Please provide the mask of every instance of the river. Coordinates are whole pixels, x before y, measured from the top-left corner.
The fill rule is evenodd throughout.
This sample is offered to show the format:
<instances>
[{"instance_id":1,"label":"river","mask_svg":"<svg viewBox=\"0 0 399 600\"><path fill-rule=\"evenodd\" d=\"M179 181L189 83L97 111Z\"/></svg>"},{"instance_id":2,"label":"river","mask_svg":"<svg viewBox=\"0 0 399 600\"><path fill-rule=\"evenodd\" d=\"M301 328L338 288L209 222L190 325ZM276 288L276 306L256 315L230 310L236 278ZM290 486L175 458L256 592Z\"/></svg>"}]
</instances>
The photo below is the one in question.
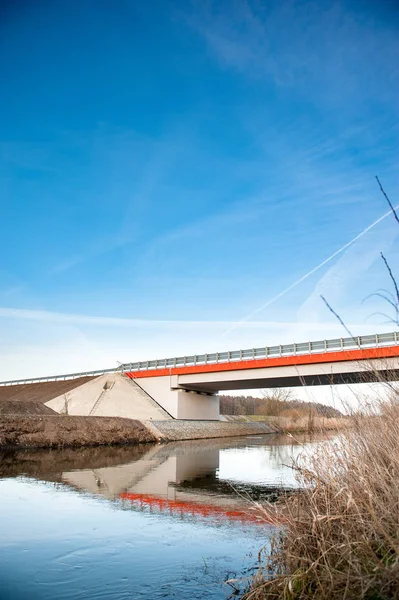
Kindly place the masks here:
<instances>
[{"instance_id":1,"label":"river","mask_svg":"<svg viewBox=\"0 0 399 600\"><path fill-rule=\"evenodd\" d=\"M223 600L232 596L236 589L225 580L240 579L233 585L242 590L257 565L259 548L268 544L274 529L261 520L252 501L275 500L281 489L295 487L295 478L290 465L303 450L325 442L302 439L300 444L285 435L273 435L123 447L108 447L70 450L2 452L0 471L0 600L95 600L146 600L150 599L193 600Z\"/></svg>"}]
</instances>

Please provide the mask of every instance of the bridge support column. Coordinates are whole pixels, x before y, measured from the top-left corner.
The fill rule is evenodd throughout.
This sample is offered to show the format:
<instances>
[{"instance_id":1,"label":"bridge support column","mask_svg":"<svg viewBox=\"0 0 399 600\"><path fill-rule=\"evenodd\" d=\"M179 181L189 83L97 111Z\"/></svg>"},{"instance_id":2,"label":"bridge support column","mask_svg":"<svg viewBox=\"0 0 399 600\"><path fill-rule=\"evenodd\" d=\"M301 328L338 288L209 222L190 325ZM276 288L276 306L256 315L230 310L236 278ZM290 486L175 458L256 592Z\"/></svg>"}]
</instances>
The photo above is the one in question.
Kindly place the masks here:
<instances>
[{"instance_id":1,"label":"bridge support column","mask_svg":"<svg viewBox=\"0 0 399 600\"><path fill-rule=\"evenodd\" d=\"M175 419L200 420L220 420L219 399L216 394L206 394L188 391L177 387L177 376L162 376L160 377L140 377L135 380L151 397Z\"/></svg>"}]
</instances>

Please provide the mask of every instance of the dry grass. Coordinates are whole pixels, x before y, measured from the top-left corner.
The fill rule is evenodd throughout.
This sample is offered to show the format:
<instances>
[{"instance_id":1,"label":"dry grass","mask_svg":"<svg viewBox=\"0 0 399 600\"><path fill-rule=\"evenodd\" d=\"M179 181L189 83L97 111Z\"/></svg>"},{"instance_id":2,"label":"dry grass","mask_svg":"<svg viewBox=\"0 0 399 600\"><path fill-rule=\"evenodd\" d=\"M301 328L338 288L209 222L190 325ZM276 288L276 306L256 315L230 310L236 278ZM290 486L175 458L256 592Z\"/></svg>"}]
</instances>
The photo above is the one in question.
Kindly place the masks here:
<instances>
[{"instance_id":1,"label":"dry grass","mask_svg":"<svg viewBox=\"0 0 399 600\"><path fill-rule=\"evenodd\" d=\"M327 431L340 431L352 426L352 417L330 418L314 416L309 419L309 415L294 418L283 416L242 415L229 415L225 416L226 420L234 422L265 422L281 432L290 433L323 433Z\"/></svg>"},{"instance_id":2,"label":"dry grass","mask_svg":"<svg viewBox=\"0 0 399 600\"><path fill-rule=\"evenodd\" d=\"M127 418L113 417L100 417L45 415L20 415L1 415L0 422L0 448L48 448L93 446L115 444L136 444L156 441L154 435L139 421Z\"/></svg>"},{"instance_id":3,"label":"dry grass","mask_svg":"<svg viewBox=\"0 0 399 600\"><path fill-rule=\"evenodd\" d=\"M355 415L352 428L342 432L337 441L321 446L312 457L303 458L297 473L301 491L287 498L275 511L276 523L281 523L282 514L286 525L275 538L263 569L259 571L251 589L244 597L248 600L282 599L287 600L318 599L338 600L383 600L399 598L399 397L393 395L389 400L379 405L379 415ZM269 518L272 507L266 507Z\"/></svg>"},{"instance_id":4,"label":"dry grass","mask_svg":"<svg viewBox=\"0 0 399 600\"><path fill-rule=\"evenodd\" d=\"M301 432L307 432L311 433L315 432L334 431L340 431L351 427L353 423L351 417L333 418L327 418L314 416L310 419L308 415L294 419L290 417L281 416L275 417L269 417L265 420L270 422L281 430L288 433Z\"/></svg>"}]
</instances>

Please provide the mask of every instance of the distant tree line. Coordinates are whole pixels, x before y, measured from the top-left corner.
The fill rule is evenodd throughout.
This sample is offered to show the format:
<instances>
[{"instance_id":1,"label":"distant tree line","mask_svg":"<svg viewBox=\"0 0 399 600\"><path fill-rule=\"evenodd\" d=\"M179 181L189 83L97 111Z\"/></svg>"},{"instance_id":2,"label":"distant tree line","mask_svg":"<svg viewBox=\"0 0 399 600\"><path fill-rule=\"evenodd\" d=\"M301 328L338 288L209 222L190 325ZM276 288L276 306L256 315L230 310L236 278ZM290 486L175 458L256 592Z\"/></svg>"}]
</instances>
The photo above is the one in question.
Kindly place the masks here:
<instances>
[{"instance_id":1,"label":"distant tree line","mask_svg":"<svg viewBox=\"0 0 399 600\"><path fill-rule=\"evenodd\" d=\"M340 411L330 406L314 402L304 402L294 398L290 390L269 390L263 393L263 397L259 398L241 395L240 396L220 395L220 413L226 415L250 415L273 416L284 416L292 418L306 416L311 413L315 416L319 416L329 418L343 416Z\"/></svg>"}]
</instances>

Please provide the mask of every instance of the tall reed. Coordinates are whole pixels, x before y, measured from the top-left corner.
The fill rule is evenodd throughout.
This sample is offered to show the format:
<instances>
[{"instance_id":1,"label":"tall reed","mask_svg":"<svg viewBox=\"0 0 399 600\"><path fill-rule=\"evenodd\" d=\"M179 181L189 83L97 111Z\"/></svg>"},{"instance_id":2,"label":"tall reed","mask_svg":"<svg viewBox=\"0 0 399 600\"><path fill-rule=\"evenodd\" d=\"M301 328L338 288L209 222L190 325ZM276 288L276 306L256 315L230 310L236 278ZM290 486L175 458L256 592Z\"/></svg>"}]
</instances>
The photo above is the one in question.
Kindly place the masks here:
<instances>
[{"instance_id":1,"label":"tall reed","mask_svg":"<svg viewBox=\"0 0 399 600\"><path fill-rule=\"evenodd\" d=\"M288 497L275 510L276 524L280 523L283 514L285 524L273 541L271 551L255 578L251 590L244 596L248 600L300 600L304 599L335 600L378 600L399 599L399 396L392 392L387 400L353 416L353 428L341 432L337 439L319 447L313 455L303 457L297 468L297 476L301 491ZM270 514L271 506L264 509Z\"/></svg>"}]
</instances>

